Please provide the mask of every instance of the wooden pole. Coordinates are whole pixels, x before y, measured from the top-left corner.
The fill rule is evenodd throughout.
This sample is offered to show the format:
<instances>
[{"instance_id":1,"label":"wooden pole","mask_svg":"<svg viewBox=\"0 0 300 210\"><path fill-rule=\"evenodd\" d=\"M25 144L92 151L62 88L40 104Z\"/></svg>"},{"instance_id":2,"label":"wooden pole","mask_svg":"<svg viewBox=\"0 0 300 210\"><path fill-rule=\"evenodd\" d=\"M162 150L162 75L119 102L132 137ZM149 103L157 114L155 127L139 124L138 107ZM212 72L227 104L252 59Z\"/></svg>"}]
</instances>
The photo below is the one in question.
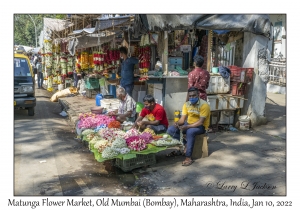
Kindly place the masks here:
<instances>
[{"instance_id":1,"label":"wooden pole","mask_svg":"<svg viewBox=\"0 0 300 210\"><path fill-rule=\"evenodd\" d=\"M211 29L208 34L208 41L207 45L208 44L207 59L207 71L210 72L211 72L211 58L212 52L211 54L212 42L213 40L212 39L213 33Z\"/></svg>"},{"instance_id":2,"label":"wooden pole","mask_svg":"<svg viewBox=\"0 0 300 210\"><path fill-rule=\"evenodd\" d=\"M163 37L164 43L164 49L162 57L163 71L165 72L162 74L167 75L168 73L168 32L166 31L164 31L164 39Z\"/></svg>"}]
</instances>

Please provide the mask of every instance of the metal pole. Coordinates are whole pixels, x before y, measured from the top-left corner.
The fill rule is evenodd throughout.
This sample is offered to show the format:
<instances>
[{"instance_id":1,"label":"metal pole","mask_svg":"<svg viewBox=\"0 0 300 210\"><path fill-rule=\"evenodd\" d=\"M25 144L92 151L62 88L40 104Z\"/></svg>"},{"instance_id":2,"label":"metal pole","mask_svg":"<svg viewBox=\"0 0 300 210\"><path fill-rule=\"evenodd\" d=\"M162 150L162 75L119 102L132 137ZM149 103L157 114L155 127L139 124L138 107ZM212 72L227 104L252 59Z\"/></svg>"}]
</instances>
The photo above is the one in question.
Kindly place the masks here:
<instances>
[{"instance_id":1,"label":"metal pole","mask_svg":"<svg viewBox=\"0 0 300 210\"><path fill-rule=\"evenodd\" d=\"M28 15L31 19L34 25L35 29L35 35L36 49L37 47L37 36L36 29L36 25L32 17L30 17L32 16L28 14Z\"/></svg>"}]
</instances>

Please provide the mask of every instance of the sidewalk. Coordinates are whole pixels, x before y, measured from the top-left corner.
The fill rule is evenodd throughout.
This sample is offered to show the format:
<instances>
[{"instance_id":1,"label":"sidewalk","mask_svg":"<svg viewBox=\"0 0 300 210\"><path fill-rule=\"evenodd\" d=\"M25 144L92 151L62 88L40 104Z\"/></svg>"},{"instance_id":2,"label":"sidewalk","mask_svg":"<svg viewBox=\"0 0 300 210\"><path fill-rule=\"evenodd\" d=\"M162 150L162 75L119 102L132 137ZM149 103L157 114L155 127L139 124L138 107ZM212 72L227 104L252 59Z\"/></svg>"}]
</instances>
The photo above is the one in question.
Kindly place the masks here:
<instances>
[{"instance_id":1,"label":"sidewalk","mask_svg":"<svg viewBox=\"0 0 300 210\"><path fill-rule=\"evenodd\" d=\"M236 132L226 131L208 134L209 138L208 142L209 154L208 158L196 159L192 165L185 167L180 164L184 160L183 156L167 157L165 156L176 148L173 148L157 153L156 158L157 163L147 168L136 169L132 171L137 178L136 183L136 189L140 195L185 196L200 195L234 195L238 196L249 195L253 196L258 195L286 195L286 110L285 99L286 95L268 93L268 97L266 103L266 115L268 120L267 124L253 128L249 131L240 131ZM74 125L78 118L79 113L90 111L90 107L95 106L95 99L90 99L80 96L68 97L59 99L59 103L64 107Z\"/></svg>"}]
</instances>

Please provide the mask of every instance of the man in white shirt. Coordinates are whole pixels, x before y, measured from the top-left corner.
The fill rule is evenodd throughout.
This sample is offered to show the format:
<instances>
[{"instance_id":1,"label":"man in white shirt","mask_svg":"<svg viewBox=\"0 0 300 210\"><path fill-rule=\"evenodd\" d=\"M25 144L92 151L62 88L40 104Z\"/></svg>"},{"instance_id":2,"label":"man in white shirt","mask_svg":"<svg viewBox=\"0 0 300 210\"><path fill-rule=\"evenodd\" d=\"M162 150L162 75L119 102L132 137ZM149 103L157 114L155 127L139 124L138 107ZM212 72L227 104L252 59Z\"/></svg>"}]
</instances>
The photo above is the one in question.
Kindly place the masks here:
<instances>
[{"instance_id":1,"label":"man in white shirt","mask_svg":"<svg viewBox=\"0 0 300 210\"><path fill-rule=\"evenodd\" d=\"M135 121L136 109L136 103L134 99L128 94L126 92L124 88L123 87L119 87L116 92L117 96L117 97L120 101L118 112L111 114L117 116L117 120L121 122L122 123L125 121L129 121L133 122Z\"/></svg>"}]
</instances>

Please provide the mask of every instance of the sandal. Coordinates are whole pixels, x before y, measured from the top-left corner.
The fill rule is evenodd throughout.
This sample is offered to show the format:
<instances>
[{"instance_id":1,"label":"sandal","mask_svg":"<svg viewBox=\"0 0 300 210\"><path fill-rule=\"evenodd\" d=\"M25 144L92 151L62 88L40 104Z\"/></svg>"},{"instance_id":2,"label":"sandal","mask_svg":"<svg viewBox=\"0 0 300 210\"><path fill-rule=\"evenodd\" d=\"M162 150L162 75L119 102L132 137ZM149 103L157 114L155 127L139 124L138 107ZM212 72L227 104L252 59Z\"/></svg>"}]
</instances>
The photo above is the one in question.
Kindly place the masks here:
<instances>
[{"instance_id":1,"label":"sandal","mask_svg":"<svg viewBox=\"0 0 300 210\"><path fill-rule=\"evenodd\" d=\"M180 156L184 154L179 150L175 151L173 151L170 153L165 156L168 157Z\"/></svg>"},{"instance_id":2,"label":"sandal","mask_svg":"<svg viewBox=\"0 0 300 210\"><path fill-rule=\"evenodd\" d=\"M187 166L191 165L194 161L195 160L185 160L182 162L182 166Z\"/></svg>"}]
</instances>

